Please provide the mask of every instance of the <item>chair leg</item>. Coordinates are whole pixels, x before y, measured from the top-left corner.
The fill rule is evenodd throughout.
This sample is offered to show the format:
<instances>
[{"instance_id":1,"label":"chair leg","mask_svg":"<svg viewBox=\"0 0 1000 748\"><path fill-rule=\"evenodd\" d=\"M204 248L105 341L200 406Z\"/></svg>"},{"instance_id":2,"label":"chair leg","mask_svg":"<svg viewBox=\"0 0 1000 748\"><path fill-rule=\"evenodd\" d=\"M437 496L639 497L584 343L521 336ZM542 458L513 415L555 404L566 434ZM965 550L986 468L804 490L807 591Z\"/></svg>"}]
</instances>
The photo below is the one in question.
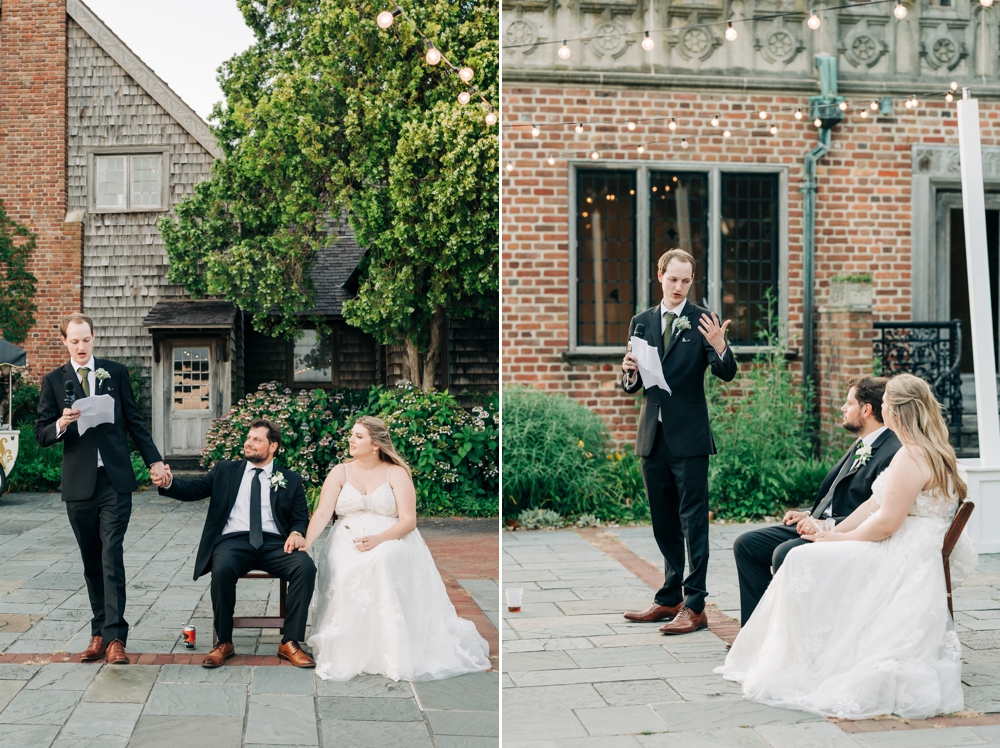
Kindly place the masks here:
<instances>
[{"instance_id":1,"label":"chair leg","mask_svg":"<svg viewBox=\"0 0 1000 748\"><path fill-rule=\"evenodd\" d=\"M952 590L950 571L950 562L946 559L944 563L944 570L947 598L947 602L950 616L954 621Z\"/></svg>"}]
</instances>

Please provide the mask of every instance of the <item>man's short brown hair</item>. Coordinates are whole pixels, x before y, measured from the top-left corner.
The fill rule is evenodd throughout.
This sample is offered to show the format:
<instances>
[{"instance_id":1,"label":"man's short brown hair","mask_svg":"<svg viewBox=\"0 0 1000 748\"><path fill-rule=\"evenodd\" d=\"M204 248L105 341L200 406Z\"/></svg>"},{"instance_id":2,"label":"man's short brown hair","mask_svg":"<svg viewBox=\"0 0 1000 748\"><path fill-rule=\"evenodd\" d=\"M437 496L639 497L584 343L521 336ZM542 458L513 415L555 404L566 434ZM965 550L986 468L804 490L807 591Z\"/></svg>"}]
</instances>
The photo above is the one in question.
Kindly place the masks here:
<instances>
[{"instance_id":1,"label":"man's short brown hair","mask_svg":"<svg viewBox=\"0 0 1000 748\"><path fill-rule=\"evenodd\" d=\"M269 443L277 444L279 451L281 447L282 437L280 426L268 419L257 419L251 424L250 429L263 428L267 430L267 438Z\"/></svg>"},{"instance_id":2,"label":"man's short brown hair","mask_svg":"<svg viewBox=\"0 0 1000 748\"><path fill-rule=\"evenodd\" d=\"M879 423L884 423L882 413L882 402L888 378L882 377L866 376L852 377L847 381L849 388L854 388L857 401L862 405L867 404L872 407L873 415Z\"/></svg>"},{"instance_id":3,"label":"man's short brown hair","mask_svg":"<svg viewBox=\"0 0 1000 748\"><path fill-rule=\"evenodd\" d=\"M63 318L59 328L61 337L65 339L67 334L68 326L73 323L86 323L88 326L92 335L94 332L93 320L88 316L81 313L73 313Z\"/></svg>"},{"instance_id":4,"label":"man's short brown hair","mask_svg":"<svg viewBox=\"0 0 1000 748\"><path fill-rule=\"evenodd\" d=\"M659 257L657 264L657 268L660 273L665 273L668 265L671 260L677 260L691 265L692 269L692 275L694 275L696 268L696 263L695 259L691 254L684 250L679 248L675 248L669 250Z\"/></svg>"}]
</instances>

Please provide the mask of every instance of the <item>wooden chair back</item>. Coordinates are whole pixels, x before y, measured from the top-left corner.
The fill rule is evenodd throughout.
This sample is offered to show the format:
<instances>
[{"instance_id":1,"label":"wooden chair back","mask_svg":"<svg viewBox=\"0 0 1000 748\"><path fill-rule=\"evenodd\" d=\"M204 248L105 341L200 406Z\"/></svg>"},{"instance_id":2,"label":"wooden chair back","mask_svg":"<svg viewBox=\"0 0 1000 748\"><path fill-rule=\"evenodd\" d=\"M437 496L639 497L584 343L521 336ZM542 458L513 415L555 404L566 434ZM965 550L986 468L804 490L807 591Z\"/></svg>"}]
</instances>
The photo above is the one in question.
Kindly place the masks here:
<instances>
[{"instance_id":1,"label":"wooden chair back","mask_svg":"<svg viewBox=\"0 0 1000 748\"><path fill-rule=\"evenodd\" d=\"M956 545L975 507L972 501L965 500L960 503L951 525L944 538L942 554L949 612L953 618L952 592L950 570L950 556Z\"/></svg>"}]
</instances>

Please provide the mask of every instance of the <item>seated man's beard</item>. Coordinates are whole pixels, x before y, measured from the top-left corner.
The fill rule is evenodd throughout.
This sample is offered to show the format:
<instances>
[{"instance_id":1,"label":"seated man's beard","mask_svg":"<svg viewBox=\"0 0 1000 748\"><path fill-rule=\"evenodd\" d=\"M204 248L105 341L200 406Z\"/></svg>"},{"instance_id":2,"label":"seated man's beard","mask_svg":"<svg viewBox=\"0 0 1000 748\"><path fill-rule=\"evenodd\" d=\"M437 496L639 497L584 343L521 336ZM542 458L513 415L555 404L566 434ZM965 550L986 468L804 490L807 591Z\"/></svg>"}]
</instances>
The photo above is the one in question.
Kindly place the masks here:
<instances>
[{"instance_id":1,"label":"seated man's beard","mask_svg":"<svg viewBox=\"0 0 1000 748\"><path fill-rule=\"evenodd\" d=\"M863 429L864 425L862 421L859 418L857 421L853 422L845 420L843 424L844 428L850 432L857 434Z\"/></svg>"}]
</instances>

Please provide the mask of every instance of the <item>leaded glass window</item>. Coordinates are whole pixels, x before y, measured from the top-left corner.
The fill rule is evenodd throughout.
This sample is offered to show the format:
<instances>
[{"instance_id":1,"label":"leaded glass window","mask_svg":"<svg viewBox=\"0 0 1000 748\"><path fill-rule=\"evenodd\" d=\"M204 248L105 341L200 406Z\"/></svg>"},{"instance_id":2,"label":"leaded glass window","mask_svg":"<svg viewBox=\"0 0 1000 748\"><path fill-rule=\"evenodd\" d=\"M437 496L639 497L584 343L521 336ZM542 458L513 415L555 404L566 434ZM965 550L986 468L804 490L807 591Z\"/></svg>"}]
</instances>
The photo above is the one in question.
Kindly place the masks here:
<instances>
[{"instance_id":1,"label":"leaded glass window","mask_svg":"<svg viewBox=\"0 0 1000 748\"><path fill-rule=\"evenodd\" d=\"M92 162L94 173L91 182L93 193L91 209L98 211L133 211L156 210L164 208L164 153L149 154L125 154L95 155Z\"/></svg>"},{"instance_id":2,"label":"leaded glass window","mask_svg":"<svg viewBox=\"0 0 1000 748\"><path fill-rule=\"evenodd\" d=\"M703 173L665 172L650 172L650 179L650 276L649 306L662 301L662 286L657 277L659 257L671 249L680 248L690 253L695 259L697 266L694 280L688 298L694 303L708 307L708 216L709 202L708 175Z\"/></svg>"},{"instance_id":3,"label":"leaded glass window","mask_svg":"<svg viewBox=\"0 0 1000 748\"><path fill-rule=\"evenodd\" d=\"M210 408L210 349L206 347L179 347L173 349L173 411L198 410L206 410Z\"/></svg>"}]
</instances>

